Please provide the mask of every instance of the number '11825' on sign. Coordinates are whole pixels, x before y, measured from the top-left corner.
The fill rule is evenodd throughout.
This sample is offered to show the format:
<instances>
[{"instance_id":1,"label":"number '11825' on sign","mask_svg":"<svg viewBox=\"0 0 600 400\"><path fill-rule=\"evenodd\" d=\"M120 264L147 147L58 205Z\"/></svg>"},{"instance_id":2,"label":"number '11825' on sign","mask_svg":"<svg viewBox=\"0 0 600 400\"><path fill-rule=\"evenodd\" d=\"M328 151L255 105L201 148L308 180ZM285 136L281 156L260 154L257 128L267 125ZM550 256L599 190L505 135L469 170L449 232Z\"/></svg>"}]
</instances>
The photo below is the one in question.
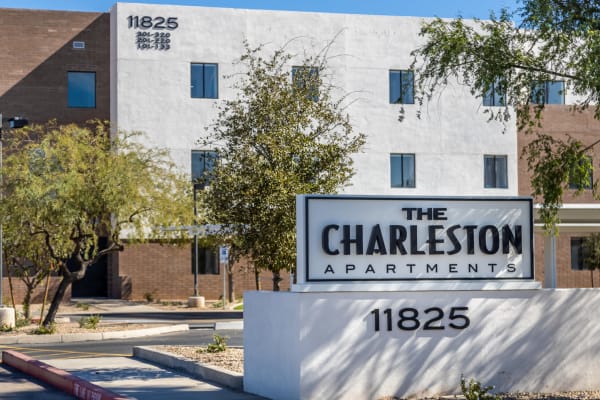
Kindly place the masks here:
<instances>
[{"instance_id":1,"label":"number '11825' on sign","mask_svg":"<svg viewBox=\"0 0 600 400\"><path fill-rule=\"evenodd\" d=\"M470 326L470 320L467 315L468 307L463 306L461 307L451 307L449 313L446 315L443 309L438 307L432 307L425 309L420 315L419 310L409 307L399 309L395 317L391 308L387 308L382 311L378 308L374 309L370 312L374 319L374 330L377 332L384 329L391 332L395 328L405 331L426 330L443 330L449 328L460 330L465 329Z\"/></svg>"}]
</instances>

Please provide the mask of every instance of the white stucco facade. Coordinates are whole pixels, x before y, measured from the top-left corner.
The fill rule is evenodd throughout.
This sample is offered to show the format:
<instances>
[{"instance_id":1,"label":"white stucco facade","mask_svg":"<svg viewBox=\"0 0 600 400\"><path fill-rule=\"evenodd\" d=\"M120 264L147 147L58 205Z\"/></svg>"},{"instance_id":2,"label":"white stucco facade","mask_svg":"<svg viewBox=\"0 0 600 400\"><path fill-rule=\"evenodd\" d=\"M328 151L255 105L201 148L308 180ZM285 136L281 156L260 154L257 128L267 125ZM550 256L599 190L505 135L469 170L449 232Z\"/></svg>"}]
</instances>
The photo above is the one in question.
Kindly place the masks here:
<instances>
[{"instance_id":1,"label":"white stucco facade","mask_svg":"<svg viewBox=\"0 0 600 400\"><path fill-rule=\"evenodd\" d=\"M150 144L169 148L175 161L186 171L190 171L191 149L205 149L196 141L206 133L205 128L216 117L218 101L234 96L231 79L223 78L236 72L235 60L243 53L243 40L247 39L251 46L265 45L265 51L272 51L283 46L300 61L302 54L320 51L332 40L329 63L331 83L340 88L340 93L350 93L348 112L355 129L367 135L367 142L362 153L355 155L356 176L343 192L353 194L439 195L479 195L512 196L517 194L517 153L516 126L487 121L480 100L471 95L467 87L449 87L431 102L422 106L422 119L417 119L417 105L405 104L405 121L397 121L401 105L389 103L389 69L408 69L412 60L410 53L421 42L418 34L423 18L248 10L161 5L117 3L111 11L111 121L118 129L144 131ZM218 63L218 99L191 98L190 91L190 63ZM390 153L415 154L415 188L392 188L390 182ZM484 189L484 155L507 156L508 189ZM136 47L136 34L141 31L170 33L169 50L141 50ZM177 28L172 30L138 29L130 26L132 17L176 18Z\"/></svg>"}]
</instances>

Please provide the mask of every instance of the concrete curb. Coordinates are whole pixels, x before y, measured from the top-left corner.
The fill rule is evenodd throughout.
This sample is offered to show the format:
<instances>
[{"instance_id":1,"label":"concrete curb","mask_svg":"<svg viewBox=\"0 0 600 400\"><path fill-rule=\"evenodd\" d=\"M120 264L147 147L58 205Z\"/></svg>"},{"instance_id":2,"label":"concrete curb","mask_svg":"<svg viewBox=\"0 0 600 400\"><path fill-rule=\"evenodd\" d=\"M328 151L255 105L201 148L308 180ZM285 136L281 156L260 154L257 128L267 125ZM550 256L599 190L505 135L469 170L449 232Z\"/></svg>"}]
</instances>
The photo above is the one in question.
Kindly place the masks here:
<instances>
[{"instance_id":1,"label":"concrete curb","mask_svg":"<svg viewBox=\"0 0 600 400\"><path fill-rule=\"evenodd\" d=\"M159 351L145 346L137 346L133 348L133 356L159 365L165 367L184 372L194 378L202 380L207 380L238 391L243 391L243 374L241 374L205 364L195 361L181 359L168 353Z\"/></svg>"},{"instance_id":2,"label":"concrete curb","mask_svg":"<svg viewBox=\"0 0 600 400\"><path fill-rule=\"evenodd\" d=\"M127 400L131 398L100 387L94 384L73 375L63 370L56 368L18 352L10 350L4 350L2 353L2 362L22 372L57 388L62 391L79 399L110 400Z\"/></svg>"},{"instance_id":3,"label":"concrete curb","mask_svg":"<svg viewBox=\"0 0 600 400\"><path fill-rule=\"evenodd\" d=\"M189 330L189 324L179 324L175 325L157 327L141 329L118 331L97 332L64 334L40 335L28 335L0 336L0 345L15 344L39 344L62 343L116 339L122 339L156 335L167 333L185 331Z\"/></svg>"}]
</instances>

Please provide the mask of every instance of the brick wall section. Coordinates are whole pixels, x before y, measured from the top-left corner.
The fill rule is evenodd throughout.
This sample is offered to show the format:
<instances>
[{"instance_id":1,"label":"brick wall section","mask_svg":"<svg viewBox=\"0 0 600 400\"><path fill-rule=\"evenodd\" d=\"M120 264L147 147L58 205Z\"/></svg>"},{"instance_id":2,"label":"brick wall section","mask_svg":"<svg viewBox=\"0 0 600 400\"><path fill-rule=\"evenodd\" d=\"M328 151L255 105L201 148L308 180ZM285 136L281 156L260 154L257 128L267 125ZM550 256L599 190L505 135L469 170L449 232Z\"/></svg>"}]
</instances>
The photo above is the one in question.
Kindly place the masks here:
<instances>
[{"instance_id":1,"label":"brick wall section","mask_svg":"<svg viewBox=\"0 0 600 400\"><path fill-rule=\"evenodd\" d=\"M593 118L593 111L588 111L581 113L574 113L568 109L568 106L552 105L547 105L543 116L541 132L557 138L566 139L568 135L589 145L600 139L598 135L600 131L600 121ZM556 245L557 251L557 286L562 288L577 287L591 287L591 280L590 271L571 270L571 256L570 241L571 237L585 237L587 233L561 233L557 239ZM544 282L544 251L543 247L544 237L542 233L535 233L535 268L536 280ZM532 192L529 173L526 159L522 157L519 161L519 195L530 196ZM585 190L580 196L575 196L575 190L567 190L563 199L564 203L597 203L590 190ZM518 137L519 154L521 155L523 148L536 136L519 132ZM595 172L594 179L598 179L600 171L600 151L593 149L591 154ZM594 274L594 286L598 287L600 282L600 274L597 270Z\"/></svg>"},{"instance_id":2,"label":"brick wall section","mask_svg":"<svg viewBox=\"0 0 600 400\"><path fill-rule=\"evenodd\" d=\"M12 278L13 292L15 299L14 298L16 304L22 304L26 289L25 284L17 278ZM7 277L3 277L3 303L6 305L12 305L11 300L9 281ZM45 281L37 287L34 292L32 298L31 303L42 303L45 290ZM51 277L50 282L50 286L47 300L48 304L50 303L61 279L61 277ZM69 287L66 292L64 297L64 301L69 301L71 298L71 288Z\"/></svg>"},{"instance_id":3,"label":"brick wall section","mask_svg":"<svg viewBox=\"0 0 600 400\"><path fill-rule=\"evenodd\" d=\"M110 71L110 16L106 13L96 13L7 9L0 9L0 57L0 111L5 119L15 116L22 116L33 122L42 123L55 118L61 123L82 122L95 118L108 120L110 116L110 95L109 91ZM67 108L67 75L68 71L96 71L96 108ZM85 41L85 49L73 49L71 43L75 41Z\"/></svg>"},{"instance_id":4,"label":"brick wall section","mask_svg":"<svg viewBox=\"0 0 600 400\"><path fill-rule=\"evenodd\" d=\"M117 253L119 267L120 297L135 300L143 300L147 292L151 293L155 299L168 300L184 300L193 295L194 284L191 264L192 260L192 248L190 244L180 247L155 243L128 245L123 252ZM199 294L209 300L214 300L221 297L223 290L223 271L218 275L199 275L198 282ZM253 269L248 268L246 262L242 261L234 266L235 295L240 299L244 291L256 289ZM261 273L261 284L263 290L271 290L272 286L271 273L267 271ZM289 274L284 274L281 290L289 290Z\"/></svg>"}]
</instances>

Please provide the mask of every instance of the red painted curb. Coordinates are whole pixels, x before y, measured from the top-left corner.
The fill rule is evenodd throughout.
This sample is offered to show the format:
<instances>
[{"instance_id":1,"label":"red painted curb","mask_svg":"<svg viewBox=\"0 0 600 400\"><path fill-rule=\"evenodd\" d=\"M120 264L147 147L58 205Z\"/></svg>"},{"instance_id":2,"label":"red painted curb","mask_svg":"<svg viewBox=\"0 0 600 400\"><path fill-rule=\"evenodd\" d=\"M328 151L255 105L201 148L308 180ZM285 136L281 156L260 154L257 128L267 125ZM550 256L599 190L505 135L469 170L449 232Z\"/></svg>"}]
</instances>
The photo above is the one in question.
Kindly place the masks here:
<instances>
[{"instance_id":1,"label":"red painted curb","mask_svg":"<svg viewBox=\"0 0 600 400\"><path fill-rule=\"evenodd\" d=\"M55 387L66 393L74 396L78 399L87 400L128 400L130 398L100 387L92 383L77 377L63 370L56 368L18 352L10 350L4 350L2 353L2 362L31 376Z\"/></svg>"}]
</instances>

